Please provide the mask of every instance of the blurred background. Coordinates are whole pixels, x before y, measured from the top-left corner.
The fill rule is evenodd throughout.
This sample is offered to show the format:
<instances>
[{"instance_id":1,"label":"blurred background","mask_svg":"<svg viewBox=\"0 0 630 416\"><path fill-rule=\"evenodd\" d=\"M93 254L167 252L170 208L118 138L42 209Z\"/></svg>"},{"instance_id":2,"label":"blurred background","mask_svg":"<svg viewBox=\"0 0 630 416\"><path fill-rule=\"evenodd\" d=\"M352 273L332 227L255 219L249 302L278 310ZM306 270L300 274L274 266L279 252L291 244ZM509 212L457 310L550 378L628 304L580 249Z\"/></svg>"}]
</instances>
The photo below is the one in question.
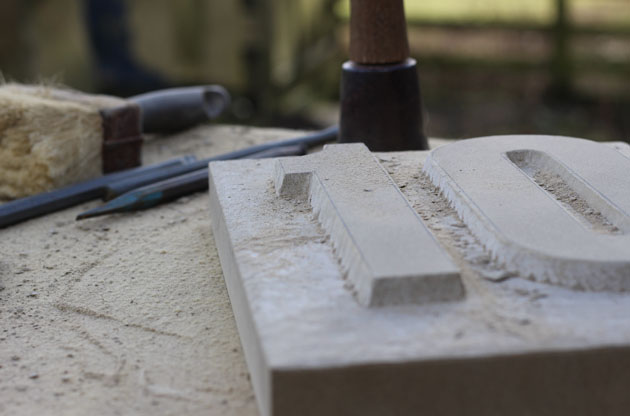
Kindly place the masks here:
<instances>
[{"instance_id":1,"label":"blurred background","mask_svg":"<svg viewBox=\"0 0 630 416\"><path fill-rule=\"evenodd\" d=\"M234 98L232 113L223 121L250 125L316 128L337 122L340 67L348 52L349 0L4 0L0 4L0 70L5 81L62 84L85 91L127 96L154 89L204 83L219 83L229 89ZM418 60L427 134L433 137L459 138L508 133L569 135L598 140L630 140L630 0L405 0L412 56Z\"/></svg>"}]
</instances>

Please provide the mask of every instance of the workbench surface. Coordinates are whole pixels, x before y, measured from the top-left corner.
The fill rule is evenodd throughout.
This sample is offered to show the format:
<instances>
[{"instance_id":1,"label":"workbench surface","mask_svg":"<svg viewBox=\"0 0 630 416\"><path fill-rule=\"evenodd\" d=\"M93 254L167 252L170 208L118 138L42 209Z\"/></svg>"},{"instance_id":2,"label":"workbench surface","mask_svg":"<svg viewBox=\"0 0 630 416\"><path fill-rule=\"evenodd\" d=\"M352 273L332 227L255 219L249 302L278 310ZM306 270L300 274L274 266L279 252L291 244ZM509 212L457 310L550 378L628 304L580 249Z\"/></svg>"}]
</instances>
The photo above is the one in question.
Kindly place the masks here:
<instances>
[{"instance_id":1,"label":"workbench surface","mask_svg":"<svg viewBox=\"0 0 630 416\"><path fill-rule=\"evenodd\" d=\"M75 222L75 215L102 202L95 201L8 228L0 231L0 415L110 415L123 414L152 415L254 415L258 413L213 238L208 211L208 193L199 193L150 210ZM223 126L203 126L175 136L148 140L143 149L144 164L150 164L176 156L192 153L201 158L257 143L296 136L295 131Z\"/></svg>"}]
</instances>

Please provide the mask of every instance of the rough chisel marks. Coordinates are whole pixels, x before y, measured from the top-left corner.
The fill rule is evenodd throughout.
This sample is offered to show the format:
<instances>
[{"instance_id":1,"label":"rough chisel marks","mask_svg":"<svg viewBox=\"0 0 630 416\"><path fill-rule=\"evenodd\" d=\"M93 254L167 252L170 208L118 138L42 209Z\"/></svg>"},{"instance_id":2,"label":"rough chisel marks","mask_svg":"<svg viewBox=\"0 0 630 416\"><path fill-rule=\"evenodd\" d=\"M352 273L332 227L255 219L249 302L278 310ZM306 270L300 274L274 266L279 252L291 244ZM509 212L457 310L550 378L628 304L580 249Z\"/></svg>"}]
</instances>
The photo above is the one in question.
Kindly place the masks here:
<instances>
[{"instance_id":1,"label":"rough chisel marks","mask_svg":"<svg viewBox=\"0 0 630 416\"><path fill-rule=\"evenodd\" d=\"M440 246L382 167L363 144L329 145L321 152L310 156L278 159L275 166L275 184L277 194L283 197L309 199L318 220L330 237L339 257L345 273L356 288L359 302L366 306L380 306L397 304L457 300L464 295L458 269Z\"/></svg>"},{"instance_id":2,"label":"rough chisel marks","mask_svg":"<svg viewBox=\"0 0 630 416\"><path fill-rule=\"evenodd\" d=\"M463 141L436 149L428 157L424 169L453 205L462 219L492 253L510 268L531 279L585 290L602 291L630 291L630 160L611 147L581 139L545 136L502 136Z\"/></svg>"}]
</instances>

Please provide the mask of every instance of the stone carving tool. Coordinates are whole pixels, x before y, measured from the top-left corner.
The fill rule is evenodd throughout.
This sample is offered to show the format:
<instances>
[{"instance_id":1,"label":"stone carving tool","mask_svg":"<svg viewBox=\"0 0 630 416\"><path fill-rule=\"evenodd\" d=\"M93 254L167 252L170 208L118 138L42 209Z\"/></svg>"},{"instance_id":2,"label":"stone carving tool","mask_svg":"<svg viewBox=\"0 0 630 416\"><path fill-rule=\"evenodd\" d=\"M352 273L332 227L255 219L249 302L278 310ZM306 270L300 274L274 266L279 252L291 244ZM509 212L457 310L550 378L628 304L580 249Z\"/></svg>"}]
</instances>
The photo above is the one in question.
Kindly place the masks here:
<instances>
[{"instance_id":1,"label":"stone carving tool","mask_svg":"<svg viewBox=\"0 0 630 416\"><path fill-rule=\"evenodd\" d=\"M403 0L351 0L350 37L350 60L342 65L340 130L339 143L362 142L372 151L428 150L428 143L423 131L421 108L421 100L415 60L409 57L409 51L406 28Z\"/></svg>"},{"instance_id":2,"label":"stone carving tool","mask_svg":"<svg viewBox=\"0 0 630 416\"><path fill-rule=\"evenodd\" d=\"M124 194L110 201L106 204L78 215L77 220L116 213L142 210L197 192L208 190L208 171L207 163L205 168L142 187ZM248 156L248 158L255 159L291 156L300 156L306 154L308 148L303 144L292 145L269 149Z\"/></svg>"},{"instance_id":3,"label":"stone carving tool","mask_svg":"<svg viewBox=\"0 0 630 416\"><path fill-rule=\"evenodd\" d=\"M108 174L78 184L72 185L56 190L16 200L0 205L0 229L23 221L51 213L95 199L105 196L106 185L110 182L120 180L143 173L158 172L169 167L192 163L196 159L192 156L185 156L157 164Z\"/></svg>"}]
</instances>

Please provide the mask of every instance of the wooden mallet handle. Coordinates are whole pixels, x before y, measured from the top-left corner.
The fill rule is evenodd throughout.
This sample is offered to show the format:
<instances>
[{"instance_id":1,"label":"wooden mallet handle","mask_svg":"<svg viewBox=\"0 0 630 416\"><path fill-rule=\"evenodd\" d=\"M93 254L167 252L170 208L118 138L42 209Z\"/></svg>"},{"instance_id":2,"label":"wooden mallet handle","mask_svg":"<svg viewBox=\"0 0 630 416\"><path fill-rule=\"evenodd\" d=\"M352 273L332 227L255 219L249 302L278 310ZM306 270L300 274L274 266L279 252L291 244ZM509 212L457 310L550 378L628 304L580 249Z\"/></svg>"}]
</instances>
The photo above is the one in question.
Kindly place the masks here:
<instances>
[{"instance_id":1,"label":"wooden mallet handle","mask_svg":"<svg viewBox=\"0 0 630 416\"><path fill-rule=\"evenodd\" d=\"M351 0L350 37L350 60L356 63L364 65L379 64L390 64L404 62L409 56L409 50L403 0Z\"/></svg>"}]
</instances>

